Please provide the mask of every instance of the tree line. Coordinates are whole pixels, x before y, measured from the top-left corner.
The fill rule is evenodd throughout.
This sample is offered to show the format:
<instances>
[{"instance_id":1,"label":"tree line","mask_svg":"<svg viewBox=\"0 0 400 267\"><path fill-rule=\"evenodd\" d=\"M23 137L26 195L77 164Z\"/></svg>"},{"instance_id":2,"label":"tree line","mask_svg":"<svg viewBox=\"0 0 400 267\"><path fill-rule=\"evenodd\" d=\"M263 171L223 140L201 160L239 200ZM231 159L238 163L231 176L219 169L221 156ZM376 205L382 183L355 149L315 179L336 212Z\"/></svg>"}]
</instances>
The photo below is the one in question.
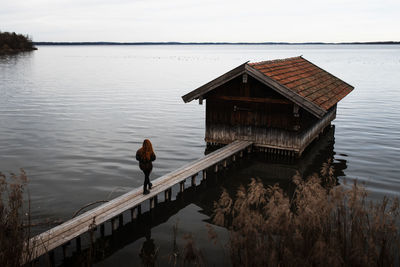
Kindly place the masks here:
<instances>
[{"instance_id":1,"label":"tree line","mask_svg":"<svg viewBox=\"0 0 400 267\"><path fill-rule=\"evenodd\" d=\"M16 34L15 32L9 33L11 32L0 32L0 54L16 53L17 52L36 50L31 39L28 35Z\"/></svg>"}]
</instances>

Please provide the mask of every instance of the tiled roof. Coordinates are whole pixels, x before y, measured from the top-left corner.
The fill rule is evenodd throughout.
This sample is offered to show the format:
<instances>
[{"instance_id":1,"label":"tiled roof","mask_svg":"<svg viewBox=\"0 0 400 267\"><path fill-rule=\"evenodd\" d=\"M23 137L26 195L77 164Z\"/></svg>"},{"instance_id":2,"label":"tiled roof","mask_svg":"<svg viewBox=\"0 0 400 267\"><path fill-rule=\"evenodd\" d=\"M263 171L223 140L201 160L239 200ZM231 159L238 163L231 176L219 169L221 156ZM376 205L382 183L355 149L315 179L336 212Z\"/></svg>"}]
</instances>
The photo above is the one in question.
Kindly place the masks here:
<instances>
[{"instance_id":1,"label":"tiled roof","mask_svg":"<svg viewBox=\"0 0 400 267\"><path fill-rule=\"evenodd\" d=\"M294 92L306 100L313 103L326 111L333 106L354 89L351 85L348 84L322 69L300 56L291 58L251 63L247 64L253 68L256 69L266 76Z\"/></svg>"}]
</instances>

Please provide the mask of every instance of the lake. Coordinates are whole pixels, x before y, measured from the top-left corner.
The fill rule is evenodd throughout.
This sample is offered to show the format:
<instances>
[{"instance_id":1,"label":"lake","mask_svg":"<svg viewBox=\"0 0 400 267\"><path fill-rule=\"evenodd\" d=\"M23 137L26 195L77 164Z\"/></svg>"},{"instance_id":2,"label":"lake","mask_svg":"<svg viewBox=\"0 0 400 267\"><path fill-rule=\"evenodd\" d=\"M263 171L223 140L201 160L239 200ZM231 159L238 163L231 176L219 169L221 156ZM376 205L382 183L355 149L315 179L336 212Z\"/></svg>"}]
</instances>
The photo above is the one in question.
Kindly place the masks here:
<instances>
[{"instance_id":1,"label":"lake","mask_svg":"<svg viewBox=\"0 0 400 267\"><path fill-rule=\"evenodd\" d=\"M378 200L385 196L398 196L400 191L399 167L400 151L400 45L154 45L150 46L39 46L37 51L17 55L0 57L0 172L17 174L22 167L28 174L33 223L48 220L67 220L82 206L93 201L111 199L143 184L143 176L133 155L146 137L152 141L157 156L151 180L203 156L206 146L204 141L205 107L194 102L185 104L180 97L246 61L258 61L302 55L307 59L355 87L354 91L340 102L332 131L304 155L303 159L293 164L270 162L257 155L246 159L232 171L225 174L226 180L182 204L174 214L166 215L165 221L152 229L152 237L160 248L160 254L167 254L172 246L172 226L178 222L180 245L183 233L191 232L211 262L221 263L223 258L214 259L219 250L209 245L206 226L213 200L217 200L221 185L234 190L241 183L247 183L251 177L260 177L267 183L288 183L295 170L300 170L305 176L319 170L323 160L333 157L340 184L355 179L366 184L371 200ZM117 250L98 263L99 267L112 265L120 258L122 266L139 262L138 254L144 238L140 238ZM52 224L38 226L32 230L37 233L50 228Z\"/></svg>"}]
</instances>

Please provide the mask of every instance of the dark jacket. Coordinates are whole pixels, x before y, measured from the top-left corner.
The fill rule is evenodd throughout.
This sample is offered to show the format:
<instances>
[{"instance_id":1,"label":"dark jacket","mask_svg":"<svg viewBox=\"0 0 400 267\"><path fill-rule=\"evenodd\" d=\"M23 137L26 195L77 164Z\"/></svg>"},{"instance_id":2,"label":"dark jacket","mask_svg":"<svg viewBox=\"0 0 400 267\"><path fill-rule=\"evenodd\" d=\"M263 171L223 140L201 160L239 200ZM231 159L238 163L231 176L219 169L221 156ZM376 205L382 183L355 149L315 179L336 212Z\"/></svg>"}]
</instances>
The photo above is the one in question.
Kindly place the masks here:
<instances>
[{"instance_id":1,"label":"dark jacket","mask_svg":"<svg viewBox=\"0 0 400 267\"><path fill-rule=\"evenodd\" d=\"M153 168L152 161L154 161L156 158L156 156L153 152L150 159L151 160L146 160L144 157L142 150L143 149L139 149L136 153L136 158L139 162L139 166L142 171L147 172L151 172L152 168Z\"/></svg>"}]
</instances>

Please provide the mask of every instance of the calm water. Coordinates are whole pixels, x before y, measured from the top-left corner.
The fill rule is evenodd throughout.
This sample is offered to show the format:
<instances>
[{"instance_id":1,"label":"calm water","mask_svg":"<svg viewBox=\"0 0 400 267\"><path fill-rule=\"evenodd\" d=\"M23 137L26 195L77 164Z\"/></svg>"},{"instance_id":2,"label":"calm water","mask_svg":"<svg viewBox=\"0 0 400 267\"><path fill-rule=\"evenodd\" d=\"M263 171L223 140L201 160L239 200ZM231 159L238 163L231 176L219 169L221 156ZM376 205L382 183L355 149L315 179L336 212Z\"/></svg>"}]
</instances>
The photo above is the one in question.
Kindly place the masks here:
<instances>
[{"instance_id":1,"label":"calm water","mask_svg":"<svg viewBox=\"0 0 400 267\"><path fill-rule=\"evenodd\" d=\"M399 166L400 152L400 46L275 46L40 46L38 51L14 56L0 57L0 171L6 173L23 169L28 173L33 220L39 222L46 218L66 220L85 203L115 197L141 185L143 177L133 156L144 138L151 138L157 157L151 179L156 178L204 155L204 107L194 103L184 104L181 96L248 60L256 61L302 55L307 59L354 86L355 90L340 102L334 131L324 144L318 144L297 165L270 164L259 158L251 159L233 173L228 174L236 177L227 186L244 182L251 176L263 178L266 182L287 181L297 168L305 174L318 170L321 161L333 155L340 182L355 179L366 183L373 199L381 199L384 195L397 196L400 190ZM209 216L198 199L193 199L164 223L152 229L152 236L162 252L171 246L172 226L179 219L180 232L197 232L196 241L205 248L205 255L211 258L217 249L207 247L205 223ZM104 266L120 257L130 258L134 262L139 258L126 255L141 248L142 238L117 252L99 264ZM204 196L211 204L219 193ZM47 226L35 230L44 230Z\"/></svg>"}]
</instances>

